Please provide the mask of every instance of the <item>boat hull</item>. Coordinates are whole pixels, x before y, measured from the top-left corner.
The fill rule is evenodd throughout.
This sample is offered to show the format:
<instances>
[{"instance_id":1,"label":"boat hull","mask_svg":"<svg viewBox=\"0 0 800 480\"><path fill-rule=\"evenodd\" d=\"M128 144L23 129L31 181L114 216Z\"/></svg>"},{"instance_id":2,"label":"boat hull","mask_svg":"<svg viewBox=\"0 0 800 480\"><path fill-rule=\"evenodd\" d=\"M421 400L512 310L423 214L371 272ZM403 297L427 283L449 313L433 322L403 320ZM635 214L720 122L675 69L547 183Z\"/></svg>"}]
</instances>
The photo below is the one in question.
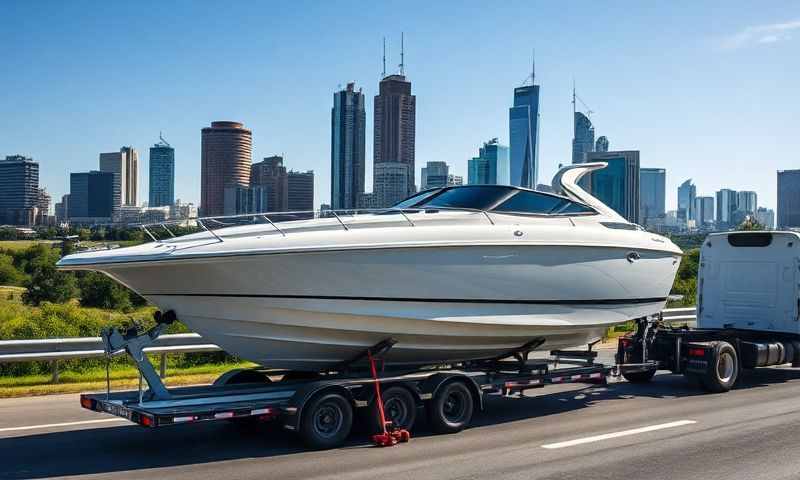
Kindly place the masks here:
<instances>
[{"instance_id":1,"label":"boat hull","mask_svg":"<svg viewBox=\"0 0 800 480\"><path fill-rule=\"evenodd\" d=\"M542 350L577 346L598 339L609 326L658 312L663 308L680 260L676 254L664 251L638 251L638 259L630 259L628 250L612 247L516 246L409 247L279 254L253 254L212 258L111 264L94 267L136 291L163 310L174 310L181 321L230 353L268 367L302 370L332 369L388 337L398 341L384 359L390 364L421 365L497 357L537 338L543 339Z\"/></svg>"}]
</instances>

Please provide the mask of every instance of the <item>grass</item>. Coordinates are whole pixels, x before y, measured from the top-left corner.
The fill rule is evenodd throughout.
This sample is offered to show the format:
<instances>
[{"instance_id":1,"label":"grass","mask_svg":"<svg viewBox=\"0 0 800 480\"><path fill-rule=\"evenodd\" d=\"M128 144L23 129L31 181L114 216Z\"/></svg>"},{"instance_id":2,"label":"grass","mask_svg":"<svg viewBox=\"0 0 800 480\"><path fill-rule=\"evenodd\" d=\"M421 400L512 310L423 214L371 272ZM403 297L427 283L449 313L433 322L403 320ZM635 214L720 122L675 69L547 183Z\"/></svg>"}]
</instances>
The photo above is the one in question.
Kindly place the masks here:
<instances>
[{"instance_id":1,"label":"grass","mask_svg":"<svg viewBox=\"0 0 800 480\"><path fill-rule=\"evenodd\" d=\"M96 391L104 391L106 387L106 372L104 368L96 368L80 372L67 371L60 373L60 381L56 384L51 383L51 375L35 375L11 377L0 377L0 398L31 396ZM211 383L223 373L236 368L250 368L257 365L247 362L211 364L179 369L167 368L167 376L164 381L167 386L172 386ZM138 372L133 366L118 366L110 371L111 386L112 390L137 389L139 379Z\"/></svg>"},{"instance_id":2,"label":"grass","mask_svg":"<svg viewBox=\"0 0 800 480\"><path fill-rule=\"evenodd\" d=\"M0 250L4 249L18 251L27 249L38 244L46 244L48 245L59 242L56 240L2 240L0 243Z\"/></svg>"}]
</instances>

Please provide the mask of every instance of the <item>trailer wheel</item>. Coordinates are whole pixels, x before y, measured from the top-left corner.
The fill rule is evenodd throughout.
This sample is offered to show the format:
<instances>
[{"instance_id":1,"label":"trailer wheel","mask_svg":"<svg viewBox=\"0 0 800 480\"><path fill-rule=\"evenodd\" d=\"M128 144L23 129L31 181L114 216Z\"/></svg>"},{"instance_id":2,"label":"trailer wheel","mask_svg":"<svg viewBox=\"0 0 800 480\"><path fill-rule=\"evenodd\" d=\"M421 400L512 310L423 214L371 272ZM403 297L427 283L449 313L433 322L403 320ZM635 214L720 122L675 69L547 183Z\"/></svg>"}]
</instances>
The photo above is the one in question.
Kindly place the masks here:
<instances>
[{"instance_id":1,"label":"trailer wheel","mask_svg":"<svg viewBox=\"0 0 800 480\"><path fill-rule=\"evenodd\" d=\"M472 417L474 409L474 400L471 391L463 381L456 380L441 386L427 406L428 418L432 428L437 433L456 433L464 429L469 423Z\"/></svg>"},{"instance_id":2,"label":"trailer wheel","mask_svg":"<svg viewBox=\"0 0 800 480\"><path fill-rule=\"evenodd\" d=\"M656 368L651 370L635 372L627 372L622 374L627 381L631 383L645 383L650 382L656 373Z\"/></svg>"},{"instance_id":3,"label":"trailer wheel","mask_svg":"<svg viewBox=\"0 0 800 480\"><path fill-rule=\"evenodd\" d=\"M262 371L251 369L234 369L223 374L213 382L213 386L219 386L239 384L254 383L268 384L272 382L270 378Z\"/></svg>"},{"instance_id":4,"label":"trailer wheel","mask_svg":"<svg viewBox=\"0 0 800 480\"><path fill-rule=\"evenodd\" d=\"M408 430L412 429L416 420L417 412L417 404L415 398L406 388L399 386L391 386L381 393L383 401L386 420L392 422L392 427ZM377 398L370 403L369 407L361 409L363 413L361 420L368 430L369 434L379 433L383 431L383 427L380 423L377 405Z\"/></svg>"},{"instance_id":5,"label":"trailer wheel","mask_svg":"<svg viewBox=\"0 0 800 480\"><path fill-rule=\"evenodd\" d=\"M350 403L343 395L336 393L322 394L313 400L303 408L299 431L301 438L308 447L315 449L329 449L339 446L349 435L353 422L353 411Z\"/></svg>"},{"instance_id":6,"label":"trailer wheel","mask_svg":"<svg viewBox=\"0 0 800 480\"><path fill-rule=\"evenodd\" d=\"M714 393L720 393L729 391L737 381L739 372L739 365L737 353L733 346L727 342L721 341L715 344L713 352L713 358L706 373L701 380L704 387L707 391Z\"/></svg>"}]
</instances>

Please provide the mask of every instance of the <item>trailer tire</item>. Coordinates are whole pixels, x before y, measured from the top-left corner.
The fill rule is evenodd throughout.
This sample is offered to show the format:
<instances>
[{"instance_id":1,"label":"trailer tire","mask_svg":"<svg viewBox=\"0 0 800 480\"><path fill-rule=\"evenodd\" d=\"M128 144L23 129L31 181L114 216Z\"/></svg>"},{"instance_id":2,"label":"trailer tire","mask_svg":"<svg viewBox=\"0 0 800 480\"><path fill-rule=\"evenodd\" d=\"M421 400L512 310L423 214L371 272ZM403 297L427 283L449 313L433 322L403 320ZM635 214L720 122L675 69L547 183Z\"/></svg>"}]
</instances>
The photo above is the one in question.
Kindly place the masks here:
<instances>
[{"instance_id":1,"label":"trailer tire","mask_svg":"<svg viewBox=\"0 0 800 480\"><path fill-rule=\"evenodd\" d=\"M267 384L272 383L271 379L262 371L251 369L235 369L224 373L213 382L213 386L219 386L252 383L258 383Z\"/></svg>"},{"instance_id":2,"label":"trailer tire","mask_svg":"<svg viewBox=\"0 0 800 480\"><path fill-rule=\"evenodd\" d=\"M457 433L467 427L471 420L474 410L475 401L469 387L461 380L453 380L441 386L435 394L427 406L428 419L431 427L436 433Z\"/></svg>"},{"instance_id":3,"label":"trailer tire","mask_svg":"<svg viewBox=\"0 0 800 480\"><path fill-rule=\"evenodd\" d=\"M650 382L656 373L656 368L651 370L636 372L629 372L621 374L627 381L631 383L646 383Z\"/></svg>"},{"instance_id":4,"label":"trailer tire","mask_svg":"<svg viewBox=\"0 0 800 480\"><path fill-rule=\"evenodd\" d=\"M350 401L339 393L323 393L309 402L303 409L299 430L300 437L308 447L320 450L334 448L340 446L348 436L353 424L353 410Z\"/></svg>"},{"instance_id":5,"label":"trailer tire","mask_svg":"<svg viewBox=\"0 0 800 480\"><path fill-rule=\"evenodd\" d=\"M411 430L416 422L417 410L417 401L409 390L401 386L391 386L380 394L383 400L385 413L387 421L392 421L392 427ZM360 409L363 415L360 416L362 424L367 429L369 434L382 433L383 427L380 423L376 396L367 408Z\"/></svg>"},{"instance_id":6,"label":"trailer tire","mask_svg":"<svg viewBox=\"0 0 800 480\"><path fill-rule=\"evenodd\" d=\"M738 355L734 347L729 342L721 341L714 344L713 357L708 369L701 379L703 387L708 391L712 393L722 393L731 390L738 379L739 367Z\"/></svg>"}]
</instances>

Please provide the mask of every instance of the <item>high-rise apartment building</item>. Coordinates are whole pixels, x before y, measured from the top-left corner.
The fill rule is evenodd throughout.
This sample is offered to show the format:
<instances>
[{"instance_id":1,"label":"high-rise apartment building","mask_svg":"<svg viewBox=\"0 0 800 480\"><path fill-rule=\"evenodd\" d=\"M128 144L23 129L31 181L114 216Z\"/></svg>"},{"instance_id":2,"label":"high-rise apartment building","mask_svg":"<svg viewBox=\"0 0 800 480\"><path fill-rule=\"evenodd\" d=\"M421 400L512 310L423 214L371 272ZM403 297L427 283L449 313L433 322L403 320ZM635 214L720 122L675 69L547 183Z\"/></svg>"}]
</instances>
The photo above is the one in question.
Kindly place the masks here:
<instances>
[{"instance_id":1,"label":"high-rise apartment building","mask_svg":"<svg viewBox=\"0 0 800 480\"><path fill-rule=\"evenodd\" d=\"M359 196L365 192L365 131L366 121L365 98L361 90L355 91L355 82L347 83L346 89L334 93L334 104L332 109L331 130L331 205L334 210L356 208Z\"/></svg>"},{"instance_id":2,"label":"high-rise apartment building","mask_svg":"<svg viewBox=\"0 0 800 480\"><path fill-rule=\"evenodd\" d=\"M55 212L56 222L66 222L69 217L69 203L70 195L66 194L62 196L61 202L56 203L54 208Z\"/></svg>"},{"instance_id":3,"label":"high-rise apartment building","mask_svg":"<svg viewBox=\"0 0 800 480\"><path fill-rule=\"evenodd\" d=\"M665 215L665 194L666 170L662 168L640 168L640 218L645 225L650 225L656 223L659 219L663 219Z\"/></svg>"},{"instance_id":4,"label":"high-rise apartment building","mask_svg":"<svg viewBox=\"0 0 800 480\"><path fill-rule=\"evenodd\" d=\"M698 228L707 228L713 225L715 221L714 201L714 197L708 196L695 197L695 206L694 210L695 218L695 226Z\"/></svg>"},{"instance_id":5,"label":"high-rise apartment building","mask_svg":"<svg viewBox=\"0 0 800 480\"><path fill-rule=\"evenodd\" d=\"M737 191L737 209L747 215L754 215L757 210L757 193L753 191Z\"/></svg>"},{"instance_id":6,"label":"high-rise apartment building","mask_svg":"<svg viewBox=\"0 0 800 480\"><path fill-rule=\"evenodd\" d=\"M149 199L148 206L152 208L155 207L170 206L174 204L175 165L174 148L160 136L159 142L149 149Z\"/></svg>"},{"instance_id":7,"label":"high-rise apartment building","mask_svg":"<svg viewBox=\"0 0 800 480\"><path fill-rule=\"evenodd\" d=\"M310 170L305 172L293 171L288 171L287 186L287 203L289 211L297 211L310 212L314 210L314 172ZM354 208L358 205L353 205Z\"/></svg>"},{"instance_id":8,"label":"high-rise apartment building","mask_svg":"<svg viewBox=\"0 0 800 480\"><path fill-rule=\"evenodd\" d=\"M31 225L35 224L39 198L39 163L30 158L19 155L12 155L0 161L0 224Z\"/></svg>"},{"instance_id":9,"label":"high-rise apartment building","mask_svg":"<svg viewBox=\"0 0 800 480\"><path fill-rule=\"evenodd\" d=\"M691 179L688 179L679 186L677 192L678 192L677 215L679 221L685 225L686 225L695 220L695 213L694 213L696 194L696 186L692 183Z\"/></svg>"},{"instance_id":10,"label":"high-rise apartment building","mask_svg":"<svg viewBox=\"0 0 800 480\"><path fill-rule=\"evenodd\" d=\"M201 215L206 216L217 216L225 214L225 196L227 188L229 198L236 197L235 191L249 188L252 158L252 133L242 123L229 121L215 121L208 127L202 129L201 138Z\"/></svg>"},{"instance_id":11,"label":"high-rise apartment building","mask_svg":"<svg viewBox=\"0 0 800 480\"><path fill-rule=\"evenodd\" d=\"M787 228L800 227L800 168L793 170L782 170L777 172L777 224L778 228Z\"/></svg>"},{"instance_id":12,"label":"high-rise apartment building","mask_svg":"<svg viewBox=\"0 0 800 480\"><path fill-rule=\"evenodd\" d=\"M99 171L89 171L91 172L70 173L70 188L68 214L70 222L82 224L111 223L120 207L121 199L120 175L116 173Z\"/></svg>"},{"instance_id":13,"label":"high-rise apartment building","mask_svg":"<svg viewBox=\"0 0 800 480\"><path fill-rule=\"evenodd\" d=\"M738 196L736 191L728 189L722 189L716 192L716 223L718 228L728 228L734 226L735 221L734 214L738 207Z\"/></svg>"},{"instance_id":14,"label":"high-rise apartment building","mask_svg":"<svg viewBox=\"0 0 800 480\"><path fill-rule=\"evenodd\" d=\"M479 156L468 161L468 184L472 185L481 184L496 184L507 185L511 184L511 170L513 170L510 160L510 153L509 148L500 144L496 137L483 144L479 151Z\"/></svg>"},{"instance_id":15,"label":"high-rise apartment building","mask_svg":"<svg viewBox=\"0 0 800 480\"><path fill-rule=\"evenodd\" d=\"M120 201L120 205L136 206L138 201L138 153L133 147L127 146L123 146L119 152L100 153L99 158L99 171L113 173L119 175L121 192Z\"/></svg>"},{"instance_id":16,"label":"high-rise apartment building","mask_svg":"<svg viewBox=\"0 0 800 480\"><path fill-rule=\"evenodd\" d=\"M509 134L510 144L509 148L510 170L509 181L503 183L530 188L534 188L538 181L539 152L540 112L539 106L540 86L535 84L535 75L532 71L530 85L524 85L514 89L513 105L509 110Z\"/></svg>"},{"instance_id":17,"label":"high-rise apartment building","mask_svg":"<svg viewBox=\"0 0 800 480\"><path fill-rule=\"evenodd\" d=\"M591 172L587 182L590 193L629 221L638 224L640 220L640 188L639 184L640 178L640 156L639 151L611 151L607 152L591 152L585 153L585 162L608 162L608 167Z\"/></svg>"},{"instance_id":18,"label":"high-rise apartment building","mask_svg":"<svg viewBox=\"0 0 800 480\"><path fill-rule=\"evenodd\" d=\"M574 135L572 143L572 163L575 164L584 162L586 158L586 154L593 152L595 149L595 131L591 121L588 116L581 112L575 110L574 115Z\"/></svg>"},{"instance_id":19,"label":"high-rise apartment building","mask_svg":"<svg viewBox=\"0 0 800 480\"><path fill-rule=\"evenodd\" d=\"M405 164L406 185L403 191L397 191L398 186L390 182L378 184L376 179L373 188L373 193L384 200L394 199L402 192L402 200L415 192L415 125L416 97L411 94L411 84L404 75L391 74L383 78L379 85L379 94L374 97L374 165L373 178L377 179L376 171L381 168L385 174L383 178L395 178L400 169L395 164ZM378 188L390 188L392 192L382 193ZM388 164L382 168L378 164Z\"/></svg>"}]
</instances>

